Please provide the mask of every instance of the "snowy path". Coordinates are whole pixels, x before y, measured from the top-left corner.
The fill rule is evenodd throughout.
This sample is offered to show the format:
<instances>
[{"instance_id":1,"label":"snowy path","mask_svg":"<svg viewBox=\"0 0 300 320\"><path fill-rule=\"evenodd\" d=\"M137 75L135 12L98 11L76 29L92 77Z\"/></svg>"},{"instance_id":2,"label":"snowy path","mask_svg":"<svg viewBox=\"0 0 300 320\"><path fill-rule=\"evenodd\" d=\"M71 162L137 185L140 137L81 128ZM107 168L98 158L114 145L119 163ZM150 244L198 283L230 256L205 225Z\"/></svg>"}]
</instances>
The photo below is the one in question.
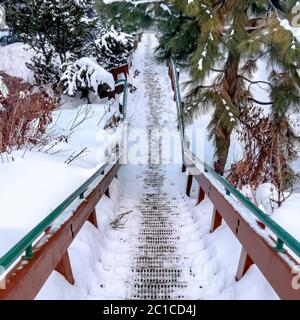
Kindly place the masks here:
<instances>
[{"instance_id":1,"label":"snowy path","mask_svg":"<svg viewBox=\"0 0 300 320\"><path fill-rule=\"evenodd\" d=\"M165 159L164 147L155 138L155 129L176 131L177 123L176 108L166 65L158 65L154 58L154 52L157 42L154 34L145 34L134 56L133 67L129 81L137 90L129 94L127 116L130 123L129 131L133 133L136 129L146 133L142 143L141 156L147 159L141 164L128 164L123 166L110 189L111 199L103 197L97 207L97 217L100 228L96 229L87 222L72 244L69 251L76 285L72 286L59 274L54 272L40 292L38 299L195 299L277 299L276 295L256 266L252 266L242 280L236 282L235 277L241 246L224 222L213 234L209 232L213 206L207 199L196 208L195 203L196 190L193 185L193 195L191 199L184 195L186 176L182 174L180 165L160 163ZM112 227L112 222L119 220L122 215L121 224L116 228ZM152 145L151 153L147 150Z\"/></svg>"},{"instance_id":2,"label":"snowy path","mask_svg":"<svg viewBox=\"0 0 300 320\"><path fill-rule=\"evenodd\" d=\"M209 230L212 208L211 203L207 200L196 209L192 207L194 203L182 194L186 177L180 170L180 165L163 165L162 145L155 145L155 129L161 129L176 130L177 123L176 116L176 108L173 98L173 94L165 65L158 65L154 58L154 50L157 43L154 34L145 34L135 58L136 65L139 69L140 75L132 82L138 89L136 93L130 97L128 114L130 119L131 130L138 128L147 129L147 149L148 165L126 165L121 171L119 178L124 186L124 191L120 205L119 213L132 212L128 223L127 230L131 235L131 243L126 294L126 299L185 299L236 298L240 296L252 298L259 298L274 297L272 290L255 266L251 269L249 278L236 283L234 277L241 246L225 225L220 228L213 235L209 234ZM250 290L245 290L252 281L259 282L256 289L252 285ZM153 164L153 159L159 159L159 163Z\"/></svg>"},{"instance_id":3,"label":"snowy path","mask_svg":"<svg viewBox=\"0 0 300 320\"><path fill-rule=\"evenodd\" d=\"M148 165L131 166L131 173L135 175L135 179L128 182L125 190L136 190L140 188L140 195L133 208L140 216L136 238L133 243L131 265L131 279L127 298L136 299L180 299L184 298L183 290L187 285L184 279L182 266L184 258L179 251L179 245L181 238L180 230L183 226L182 222L186 219L189 214L188 208L183 202L183 197L170 180L170 175L168 166L162 164L163 159L161 142L156 145L155 130L164 127L176 127L176 115L168 112L172 106L165 103L165 89L168 82L167 74L157 69L165 69L165 66L156 66L153 57L153 35L147 34L145 38L146 45L145 50L144 65L140 75L144 84L144 99L140 99L140 109L146 117L143 128L147 130L148 152L147 157ZM131 121L131 128L141 127L142 119L138 115ZM128 194L123 196L124 208L128 201ZM123 170L128 170L127 165Z\"/></svg>"},{"instance_id":4,"label":"snowy path","mask_svg":"<svg viewBox=\"0 0 300 320\"><path fill-rule=\"evenodd\" d=\"M182 226L181 222L184 217L183 211L188 212L188 208L182 205L182 197L179 193L171 196L168 181L167 167L162 164L162 144L154 145L155 137L152 137L153 130L160 128L163 117L163 109L164 105L161 96L163 94L160 82L155 78L156 74L153 65L151 47L151 36L147 35L149 43L146 49L145 60L145 71L143 75L145 84L146 94L149 100L146 106L148 142L148 165L143 168L141 177L143 180L143 193L137 208L141 214L141 220L137 239L134 250L134 258L132 271L133 276L129 298L138 299L180 299L185 297L181 289L186 288L186 283L182 277L182 269L181 267L183 258L178 252L178 244L180 240L180 230ZM153 159L158 159L160 164L152 164Z\"/></svg>"}]
</instances>

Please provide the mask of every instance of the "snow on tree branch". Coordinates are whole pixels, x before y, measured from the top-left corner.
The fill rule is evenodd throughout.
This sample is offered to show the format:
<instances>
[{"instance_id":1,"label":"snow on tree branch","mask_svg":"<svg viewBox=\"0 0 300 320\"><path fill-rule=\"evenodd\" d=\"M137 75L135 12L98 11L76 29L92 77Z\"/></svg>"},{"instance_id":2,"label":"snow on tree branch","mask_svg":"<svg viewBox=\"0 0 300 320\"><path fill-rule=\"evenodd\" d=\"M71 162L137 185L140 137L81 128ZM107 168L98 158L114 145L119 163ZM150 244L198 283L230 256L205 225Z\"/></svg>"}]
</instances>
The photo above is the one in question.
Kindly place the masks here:
<instances>
[{"instance_id":1,"label":"snow on tree branch","mask_svg":"<svg viewBox=\"0 0 300 320\"><path fill-rule=\"evenodd\" d=\"M114 27L110 27L112 28L102 35L100 39L96 40L95 43L96 55L98 63L99 63L105 67L115 67L124 64L128 63L128 59L134 48L134 40L133 36L123 32L116 31Z\"/></svg>"},{"instance_id":2,"label":"snow on tree branch","mask_svg":"<svg viewBox=\"0 0 300 320\"><path fill-rule=\"evenodd\" d=\"M63 72L60 80L63 86L64 93L70 96L75 96L78 91L88 90L93 92L97 94L100 86L107 85L111 91L114 89L114 80L112 75L103 68L99 66L95 59L85 57L78 60L73 63L67 63L62 66L62 70Z\"/></svg>"}]
</instances>

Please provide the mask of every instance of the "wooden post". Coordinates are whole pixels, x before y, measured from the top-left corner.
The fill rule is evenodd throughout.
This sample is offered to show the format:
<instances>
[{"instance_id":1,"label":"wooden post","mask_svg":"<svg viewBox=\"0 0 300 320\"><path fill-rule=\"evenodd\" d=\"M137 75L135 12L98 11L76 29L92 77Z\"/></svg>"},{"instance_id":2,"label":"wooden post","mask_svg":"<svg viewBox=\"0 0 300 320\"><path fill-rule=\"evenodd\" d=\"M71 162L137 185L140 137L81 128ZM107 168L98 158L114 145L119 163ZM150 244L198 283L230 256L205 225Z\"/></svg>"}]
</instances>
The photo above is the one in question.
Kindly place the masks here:
<instances>
[{"instance_id":1,"label":"wooden post","mask_svg":"<svg viewBox=\"0 0 300 320\"><path fill-rule=\"evenodd\" d=\"M94 209L89 216L88 221L93 224L97 229L98 227L98 225L96 213L96 209Z\"/></svg>"},{"instance_id":2,"label":"wooden post","mask_svg":"<svg viewBox=\"0 0 300 320\"><path fill-rule=\"evenodd\" d=\"M56 267L55 270L63 275L69 283L73 285L75 282L72 271L69 255L67 250L64 255L62 257L60 261Z\"/></svg>"},{"instance_id":3,"label":"wooden post","mask_svg":"<svg viewBox=\"0 0 300 320\"><path fill-rule=\"evenodd\" d=\"M259 227L264 230L266 228L265 224L260 221L256 221Z\"/></svg>"},{"instance_id":4,"label":"wooden post","mask_svg":"<svg viewBox=\"0 0 300 320\"><path fill-rule=\"evenodd\" d=\"M254 264L254 263L250 256L249 256L244 248L242 248L240 258L238 267L236 275L236 281L239 281L246 273L250 267L250 266Z\"/></svg>"},{"instance_id":5,"label":"wooden post","mask_svg":"<svg viewBox=\"0 0 300 320\"><path fill-rule=\"evenodd\" d=\"M204 190L200 187L202 186L199 186L199 191L198 195L197 204L198 206L205 198L205 194Z\"/></svg>"},{"instance_id":6,"label":"wooden post","mask_svg":"<svg viewBox=\"0 0 300 320\"><path fill-rule=\"evenodd\" d=\"M221 225L222 221L222 217L218 210L217 210L214 208L213 216L212 219L210 232L212 233L213 232Z\"/></svg>"},{"instance_id":7,"label":"wooden post","mask_svg":"<svg viewBox=\"0 0 300 320\"><path fill-rule=\"evenodd\" d=\"M188 175L188 177L186 189L186 195L189 196L190 196L193 179L193 176L192 175Z\"/></svg>"}]
</instances>

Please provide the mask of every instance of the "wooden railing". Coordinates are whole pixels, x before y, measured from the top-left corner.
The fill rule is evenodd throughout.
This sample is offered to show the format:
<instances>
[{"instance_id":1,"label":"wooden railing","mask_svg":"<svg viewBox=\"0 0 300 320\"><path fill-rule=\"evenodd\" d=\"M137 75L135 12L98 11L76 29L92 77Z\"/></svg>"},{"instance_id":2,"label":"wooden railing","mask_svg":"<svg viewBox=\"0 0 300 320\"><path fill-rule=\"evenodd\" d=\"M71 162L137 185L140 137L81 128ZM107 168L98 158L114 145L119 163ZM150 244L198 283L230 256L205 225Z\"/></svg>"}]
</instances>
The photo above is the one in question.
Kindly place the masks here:
<instances>
[{"instance_id":1,"label":"wooden railing","mask_svg":"<svg viewBox=\"0 0 300 320\"><path fill-rule=\"evenodd\" d=\"M73 285L74 280L68 252L68 248L86 221L89 221L97 227L96 206L104 194L109 195L109 187L121 166L120 161L122 154L122 142L120 142L116 154L112 155L113 159L105 164L91 177L65 200L52 212L42 221L26 235L3 256L0 259L0 270L5 276L1 282L0 291L0 300L7 299L23 299L29 300L34 299L52 272L56 270L62 274ZM127 81L122 80L117 83L123 83L123 103L122 107L124 119L126 115L127 99ZM63 220L63 215L70 206L75 206L74 213L69 217ZM55 225L59 217L63 221L59 226ZM119 125L123 126L123 122Z\"/></svg>"},{"instance_id":2,"label":"wooden railing","mask_svg":"<svg viewBox=\"0 0 300 320\"><path fill-rule=\"evenodd\" d=\"M297 274L298 267L300 263L300 242L291 235L237 190L223 177L218 174L207 164L202 161L190 150L185 137L185 128L183 118L183 103L181 97L179 78L179 71L174 61L172 59L169 64L169 74L174 92L174 98L177 108L180 133L181 133L182 155L184 167L183 171L187 171L188 179L186 192L189 197L192 184L194 179L199 185L199 189L197 205L199 205L207 196L213 204L214 208L212 215L212 219L210 232L214 232L221 224L224 219L228 226L242 245L242 249L236 275L236 281L240 280L245 274L252 264L256 264L281 299L300 299L300 291L294 284Z\"/></svg>"}]
</instances>

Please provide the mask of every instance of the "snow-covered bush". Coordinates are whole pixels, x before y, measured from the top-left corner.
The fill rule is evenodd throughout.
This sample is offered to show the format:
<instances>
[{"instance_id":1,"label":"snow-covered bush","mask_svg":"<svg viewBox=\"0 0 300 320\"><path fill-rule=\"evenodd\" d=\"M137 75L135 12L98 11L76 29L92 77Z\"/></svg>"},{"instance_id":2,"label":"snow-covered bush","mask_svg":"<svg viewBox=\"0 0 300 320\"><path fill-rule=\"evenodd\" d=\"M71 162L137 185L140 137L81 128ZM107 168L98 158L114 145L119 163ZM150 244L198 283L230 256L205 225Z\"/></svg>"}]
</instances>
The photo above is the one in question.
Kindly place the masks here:
<instances>
[{"instance_id":1,"label":"snow-covered bush","mask_svg":"<svg viewBox=\"0 0 300 320\"><path fill-rule=\"evenodd\" d=\"M101 37L94 42L95 51L95 55L98 62L100 64L105 68L110 68L119 66L128 63L128 59L132 52L134 48L134 39L132 35L122 32L116 31L113 26L101 36Z\"/></svg>"},{"instance_id":2,"label":"snow-covered bush","mask_svg":"<svg viewBox=\"0 0 300 320\"><path fill-rule=\"evenodd\" d=\"M270 199L272 208L280 207L285 200L292 194L295 185L299 178L292 165L294 161L298 158L298 152L300 144L300 138L297 134L296 130L298 123L285 115L281 117L280 121L274 119L269 115L264 114L263 108L255 106L248 106L248 110L245 110L241 116L241 126L237 131L239 141L242 147L242 155L240 160L232 164L229 172L228 179L236 188L241 189L245 186L249 186L254 193L263 185L267 184L272 185L272 196Z\"/></svg>"},{"instance_id":3,"label":"snow-covered bush","mask_svg":"<svg viewBox=\"0 0 300 320\"><path fill-rule=\"evenodd\" d=\"M37 53L31 58L31 62L27 62L26 65L28 69L32 70L36 84L41 85L51 84L55 84L59 81L60 65L61 63L59 59L59 55L56 52L53 46L52 47L49 43L44 45L46 49L44 53Z\"/></svg>"},{"instance_id":4,"label":"snow-covered bush","mask_svg":"<svg viewBox=\"0 0 300 320\"><path fill-rule=\"evenodd\" d=\"M94 92L95 94L99 94L99 91L105 89L108 91L114 90L114 80L112 75L99 65L95 59L85 57L78 60L73 63L65 63L62 67L62 74L60 79L63 89L63 93L71 96L75 96L79 90L82 94L82 97L88 99L89 92Z\"/></svg>"}]
</instances>

